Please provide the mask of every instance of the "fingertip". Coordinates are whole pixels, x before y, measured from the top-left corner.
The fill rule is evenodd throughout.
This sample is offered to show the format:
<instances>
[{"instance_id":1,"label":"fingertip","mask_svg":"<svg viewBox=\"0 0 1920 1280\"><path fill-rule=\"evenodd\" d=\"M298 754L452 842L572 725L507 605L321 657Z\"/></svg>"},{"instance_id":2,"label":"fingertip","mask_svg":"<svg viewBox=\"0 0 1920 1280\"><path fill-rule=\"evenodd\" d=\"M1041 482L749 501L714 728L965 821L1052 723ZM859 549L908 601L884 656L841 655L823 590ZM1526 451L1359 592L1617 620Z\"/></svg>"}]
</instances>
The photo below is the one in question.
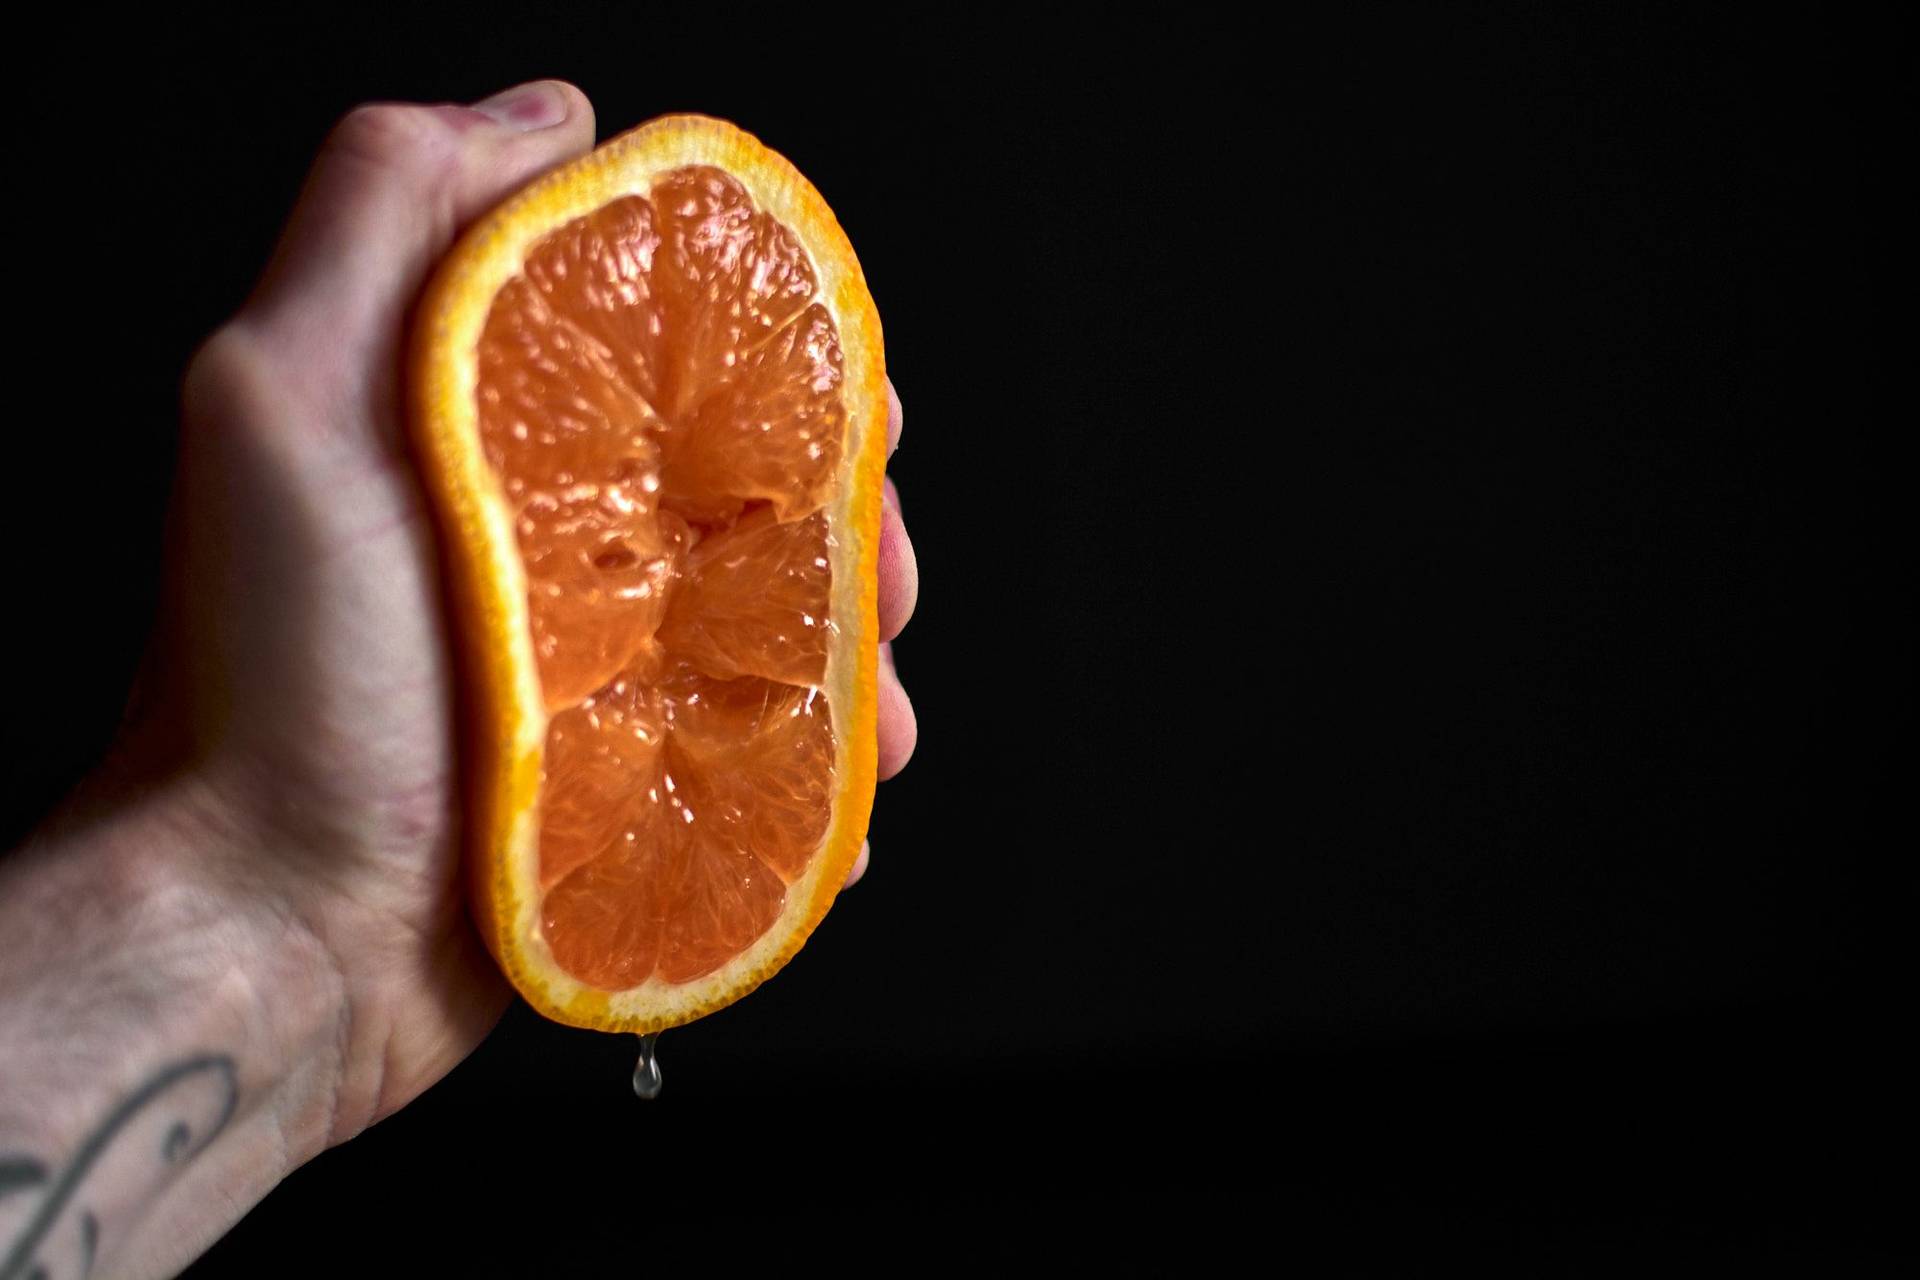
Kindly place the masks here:
<instances>
[{"instance_id":1,"label":"fingertip","mask_svg":"<svg viewBox=\"0 0 1920 1280\"><path fill-rule=\"evenodd\" d=\"M595 120L596 113L592 101L585 91L572 82L561 78L549 78L542 82L567 97L571 103L569 119L584 119L590 123Z\"/></svg>"},{"instance_id":2,"label":"fingertip","mask_svg":"<svg viewBox=\"0 0 1920 1280\"><path fill-rule=\"evenodd\" d=\"M870 842L864 840L856 859L843 884L843 888L850 888L862 878L867 870L870 858Z\"/></svg>"},{"instance_id":3,"label":"fingertip","mask_svg":"<svg viewBox=\"0 0 1920 1280\"><path fill-rule=\"evenodd\" d=\"M917 743L917 716L912 703L900 681L893 661L890 644L882 644L881 652L878 705L878 778L884 780L894 777L904 769L914 753Z\"/></svg>"},{"instance_id":4,"label":"fingertip","mask_svg":"<svg viewBox=\"0 0 1920 1280\"><path fill-rule=\"evenodd\" d=\"M550 78L531 83L563 103L564 114L561 121L572 131L583 135L586 147L592 146L596 134L597 124L596 111L589 96L576 85L564 79Z\"/></svg>"},{"instance_id":5,"label":"fingertip","mask_svg":"<svg viewBox=\"0 0 1920 1280\"><path fill-rule=\"evenodd\" d=\"M591 150L596 136L595 111L585 93L567 80L544 79L515 86L469 107L449 109L486 122L493 158L474 176L487 198L476 213L542 171ZM510 178L511 186L492 180Z\"/></svg>"},{"instance_id":6,"label":"fingertip","mask_svg":"<svg viewBox=\"0 0 1920 1280\"><path fill-rule=\"evenodd\" d=\"M556 126L566 121L576 106L576 95L568 94L561 81L537 80L512 87L475 102L470 110L497 124L518 132L532 132Z\"/></svg>"},{"instance_id":7,"label":"fingertip","mask_svg":"<svg viewBox=\"0 0 1920 1280\"><path fill-rule=\"evenodd\" d=\"M900 512L897 493L890 479L885 486L878 565L880 635L883 641L891 641L901 633L917 608L918 582L917 559Z\"/></svg>"},{"instance_id":8,"label":"fingertip","mask_svg":"<svg viewBox=\"0 0 1920 1280\"><path fill-rule=\"evenodd\" d=\"M898 449L903 428L904 414L900 398L889 376L885 383L888 408L887 417L887 447L889 457Z\"/></svg>"}]
</instances>

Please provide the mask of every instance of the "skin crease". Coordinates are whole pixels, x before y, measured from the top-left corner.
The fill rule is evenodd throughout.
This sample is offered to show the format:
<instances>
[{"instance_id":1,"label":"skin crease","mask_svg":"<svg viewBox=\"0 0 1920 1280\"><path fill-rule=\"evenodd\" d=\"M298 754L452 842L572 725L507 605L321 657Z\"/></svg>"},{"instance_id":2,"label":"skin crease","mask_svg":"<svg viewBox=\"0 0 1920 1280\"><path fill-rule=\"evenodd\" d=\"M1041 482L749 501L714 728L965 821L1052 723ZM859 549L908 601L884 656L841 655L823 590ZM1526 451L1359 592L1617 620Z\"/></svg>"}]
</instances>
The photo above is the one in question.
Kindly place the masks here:
<instances>
[{"instance_id":1,"label":"skin crease","mask_svg":"<svg viewBox=\"0 0 1920 1280\"><path fill-rule=\"evenodd\" d=\"M287 1169L404 1105L465 1057L496 1022L511 995L467 918L460 884L454 678L437 574L436 532L404 441L399 371L409 305L462 227L542 172L588 151L596 137L592 107L577 88L540 80L471 107L376 104L349 113L323 146L265 275L242 309L203 344L186 372L164 617L116 757L69 810L144 815L113 820L114 839L143 846L137 883L193 883L195 899L231 903L235 951L260 934L284 955L291 937L312 943L316 965L257 964L258 982L299 983L299 972L325 970L324 994L275 988L250 994L274 1009L315 1008L338 1025L337 1075L311 1135L282 1121ZM879 610L883 640L896 637L913 610L918 572L891 484L883 512ZM917 726L885 645L878 702L880 777L896 774L912 753ZM27 849L6 867L8 893L50 873L56 849ZM898 444L903 412L889 385L889 452ZM61 839L80 847L103 825L90 818ZM241 1061L246 1083L289 1067ZM115 799L130 794L166 796L144 808ZM848 883L869 865L864 847Z\"/></svg>"}]
</instances>

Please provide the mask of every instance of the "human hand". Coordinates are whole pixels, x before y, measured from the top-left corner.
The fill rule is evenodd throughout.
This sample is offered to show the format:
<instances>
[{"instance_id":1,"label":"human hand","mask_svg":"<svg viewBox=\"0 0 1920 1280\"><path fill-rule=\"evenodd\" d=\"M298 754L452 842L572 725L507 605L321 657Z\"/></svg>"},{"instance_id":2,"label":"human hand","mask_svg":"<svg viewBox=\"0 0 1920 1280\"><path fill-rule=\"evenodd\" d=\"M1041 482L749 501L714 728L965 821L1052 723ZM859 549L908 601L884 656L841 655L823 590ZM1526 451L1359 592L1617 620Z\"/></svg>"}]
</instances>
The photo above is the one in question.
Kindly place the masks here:
<instances>
[{"instance_id":1,"label":"human hand","mask_svg":"<svg viewBox=\"0 0 1920 1280\"><path fill-rule=\"evenodd\" d=\"M544 170L590 149L595 132L591 105L571 85L539 81L474 108L377 105L350 114L327 141L258 292L201 350L186 377L182 444L179 669L191 677L177 698L226 807L272 865L248 869L270 877L340 966L354 1031L336 1141L402 1104L464 1057L502 1010L508 993L465 918L460 890L453 680L435 570L435 535L405 442L399 381L408 308L459 229ZM894 637L912 610L918 574L889 483L881 560L882 637ZM881 777L898 771L913 747L915 721L888 654L882 664ZM890 393L890 445L902 426L898 399Z\"/></svg>"},{"instance_id":2,"label":"human hand","mask_svg":"<svg viewBox=\"0 0 1920 1280\"><path fill-rule=\"evenodd\" d=\"M473 107L382 104L356 109L327 138L259 288L199 350L186 375L164 624L125 758L170 779L138 885L184 885L233 925L215 968L247 970L253 999L287 1022L241 1072L266 1079L324 1023L331 1079L311 1082L300 1122L282 1122L289 1168L407 1103L474 1048L511 995L466 917L462 888L455 682L437 572L436 534L405 442L401 353L409 309L432 267L464 225L545 170L587 151L595 138L592 107L576 88L549 80L519 87ZM918 577L893 486L888 482L880 558L880 635L890 642L912 613ZM883 646L879 716L880 777L898 772L913 749L916 721ZM890 389L889 448L901 431L900 403ZM849 883L867 867L863 848Z\"/></svg>"}]
</instances>

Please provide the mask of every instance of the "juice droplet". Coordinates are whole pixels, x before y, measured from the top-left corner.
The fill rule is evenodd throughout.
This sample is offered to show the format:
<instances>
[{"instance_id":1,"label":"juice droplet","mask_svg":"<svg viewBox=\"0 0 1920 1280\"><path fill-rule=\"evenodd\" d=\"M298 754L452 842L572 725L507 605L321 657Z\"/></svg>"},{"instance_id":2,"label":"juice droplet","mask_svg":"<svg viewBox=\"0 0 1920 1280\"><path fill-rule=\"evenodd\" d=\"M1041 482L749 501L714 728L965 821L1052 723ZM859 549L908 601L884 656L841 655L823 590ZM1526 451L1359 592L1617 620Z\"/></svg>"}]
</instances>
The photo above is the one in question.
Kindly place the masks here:
<instances>
[{"instance_id":1,"label":"juice droplet","mask_svg":"<svg viewBox=\"0 0 1920 1280\"><path fill-rule=\"evenodd\" d=\"M658 1032L639 1036L640 1053L632 1078L633 1090L637 1097L646 1100L652 1100L658 1096L662 1087L662 1074L657 1054Z\"/></svg>"}]
</instances>

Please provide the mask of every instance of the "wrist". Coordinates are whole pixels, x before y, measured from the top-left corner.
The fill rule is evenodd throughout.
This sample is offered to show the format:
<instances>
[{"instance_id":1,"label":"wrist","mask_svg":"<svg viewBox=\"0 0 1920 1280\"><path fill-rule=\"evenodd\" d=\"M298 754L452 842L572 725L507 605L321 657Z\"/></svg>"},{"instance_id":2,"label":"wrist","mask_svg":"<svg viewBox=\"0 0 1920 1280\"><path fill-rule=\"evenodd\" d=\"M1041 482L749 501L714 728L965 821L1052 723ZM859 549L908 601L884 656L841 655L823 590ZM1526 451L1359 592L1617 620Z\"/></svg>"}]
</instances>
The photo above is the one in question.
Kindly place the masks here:
<instances>
[{"instance_id":1,"label":"wrist","mask_svg":"<svg viewBox=\"0 0 1920 1280\"><path fill-rule=\"evenodd\" d=\"M0 866L0 1148L17 1182L0 1206L0 1271L25 1274L33 1263L68 1269L94 1259L113 1274L166 1275L198 1252L291 1170L329 1144L336 1124L349 1022L342 983L317 932L273 881L268 858L248 859L205 777L183 774L152 784L95 789Z\"/></svg>"},{"instance_id":2,"label":"wrist","mask_svg":"<svg viewBox=\"0 0 1920 1280\"><path fill-rule=\"evenodd\" d=\"M54 1083L98 1078L102 1097L118 1097L161 1063L207 1053L232 1059L241 1113L272 1128L280 1167L260 1170L268 1185L330 1144L348 1027L344 985L317 929L256 855L246 857L247 834L204 773L187 772L91 800L5 864L0 913L7 928L4 1025L8 1068ZM100 1108L93 1089L49 1091L69 1113L42 1112L43 1137L59 1150L85 1131Z\"/></svg>"}]
</instances>

